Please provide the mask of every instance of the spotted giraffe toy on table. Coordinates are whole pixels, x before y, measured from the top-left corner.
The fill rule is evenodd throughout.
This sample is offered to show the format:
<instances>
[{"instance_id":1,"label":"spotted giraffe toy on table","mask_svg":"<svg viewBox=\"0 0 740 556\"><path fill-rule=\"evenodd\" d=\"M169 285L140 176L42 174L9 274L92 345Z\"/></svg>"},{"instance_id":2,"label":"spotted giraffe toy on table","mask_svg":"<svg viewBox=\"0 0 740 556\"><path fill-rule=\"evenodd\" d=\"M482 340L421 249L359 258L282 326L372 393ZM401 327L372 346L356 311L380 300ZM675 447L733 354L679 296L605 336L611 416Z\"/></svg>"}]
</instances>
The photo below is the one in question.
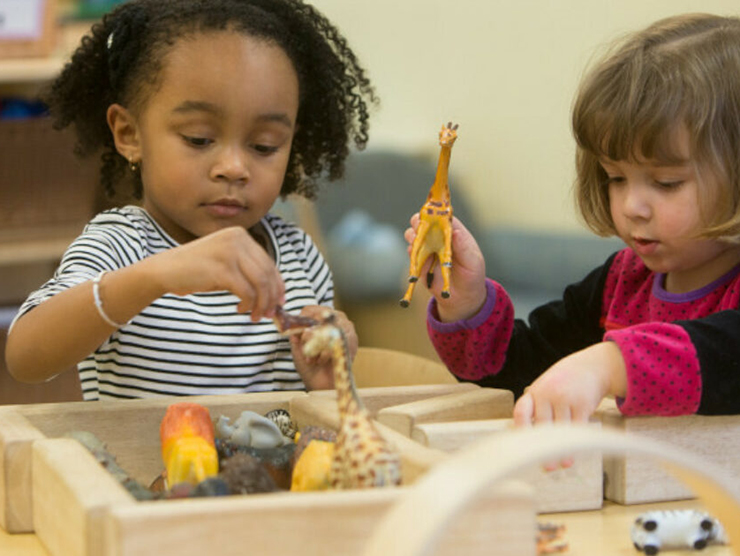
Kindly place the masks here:
<instances>
[{"instance_id":1,"label":"spotted giraffe toy on table","mask_svg":"<svg viewBox=\"0 0 740 556\"><path fill-rule=\"evenodd\" d=\"M288 335L310 331L303 346L303 353L308 357L314 357L328 350L332 355L333 372L340 419L340 428L337 435L329 479L332 488L343 489L393 486L401 483L401 470L400 459L374 427L367 411L357 393L352 374L346 339L342 331L335 323L334 312L328 309L320 320L287 314L279 307L274 321L280 333Z\"/></svg>"},{"instance_id":2,"label":"spotted giraffe toy on table","mask_svg":"<svg viewBox=\"0 0 740 556\"><path fill-rule=\"evenodd\" d=\"M416 236L412 245L410 256L409 287L400 302L402 307L408 307L422 268L429 257L433 257L427 276L427 286L430 287L434 276L435 264L439 265L443 281L442 297L447 298L451 295L449 280L452 263L452 219L453 213L448 182L448 171L452 147L457 138L457 125L450 122L445 128L444 124L439 134L439 143L441 147L435 179L431 187L426 201L419 211L420 220Z\"/></svg>"}]
</instances>

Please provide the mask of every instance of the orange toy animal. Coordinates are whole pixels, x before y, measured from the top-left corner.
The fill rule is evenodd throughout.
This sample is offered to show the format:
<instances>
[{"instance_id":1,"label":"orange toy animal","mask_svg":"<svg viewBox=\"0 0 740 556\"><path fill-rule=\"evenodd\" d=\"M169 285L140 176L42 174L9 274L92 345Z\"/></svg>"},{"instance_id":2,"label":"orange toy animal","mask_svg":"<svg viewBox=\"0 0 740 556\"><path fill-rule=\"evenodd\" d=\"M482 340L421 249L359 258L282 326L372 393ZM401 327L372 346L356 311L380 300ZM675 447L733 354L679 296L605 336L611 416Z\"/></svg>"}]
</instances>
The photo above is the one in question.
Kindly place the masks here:
<instances>
[{"instance_id":1,"label":"orange toy animal","mask_svg":"<svg viewBox=\"0 0 740 556\"><path fill-rule=\"evenodd\" d=\"M452 147L456 139L458 125L453 125L450 121L445 128L444 124L439 134L439 143L441 147L435 179L427 198L419 213L420 221L410 254L409 287L400 302L402 307L408 307L422 268L429 257L433 257L427 276L427 285L431 287L435 265L439 264L443 280L442 297L448 298L450 294L449 276L452 263L452 250L451 246L453 209L451 205L448 181L448 170Z\"/></svg>"},{"instance_id":2,"label":"orange toy animal","mask_svg":"<svg viewBox=\"0 0 740 556\"><path fill-rule=\"evenodd\" d=\"M207 408L199 404L188 402L180 402L169 406L160 426L160 433L163 461L166 468L168 488L183 482L197 484L207 478L218 474L218 458L214 440L214 427Z\"/></svg>"}]
</instances>

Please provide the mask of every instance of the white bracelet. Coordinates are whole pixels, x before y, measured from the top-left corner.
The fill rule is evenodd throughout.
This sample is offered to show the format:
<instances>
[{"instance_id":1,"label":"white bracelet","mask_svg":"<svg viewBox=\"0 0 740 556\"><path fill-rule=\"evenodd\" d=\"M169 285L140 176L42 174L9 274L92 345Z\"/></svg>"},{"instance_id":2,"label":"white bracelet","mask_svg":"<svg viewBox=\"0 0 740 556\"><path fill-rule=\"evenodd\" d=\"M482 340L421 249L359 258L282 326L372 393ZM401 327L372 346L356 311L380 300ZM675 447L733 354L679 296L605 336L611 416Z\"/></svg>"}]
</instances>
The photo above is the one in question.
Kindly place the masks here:
<instances>
[{"instance_id":1,"label":"white bracelet","mask_svg":"<svg viewBox=\"0 0 740 556\"><path fill-rule=\"evenodd\" d=\"M108 271L101 271L93 280L93 289L94 303L99 314L106 323L115 328L120 328L129 323L120 324L116 322L107 315L103 308L99 290L100 283L102 278Z\"/></svg>"}]
</instances>

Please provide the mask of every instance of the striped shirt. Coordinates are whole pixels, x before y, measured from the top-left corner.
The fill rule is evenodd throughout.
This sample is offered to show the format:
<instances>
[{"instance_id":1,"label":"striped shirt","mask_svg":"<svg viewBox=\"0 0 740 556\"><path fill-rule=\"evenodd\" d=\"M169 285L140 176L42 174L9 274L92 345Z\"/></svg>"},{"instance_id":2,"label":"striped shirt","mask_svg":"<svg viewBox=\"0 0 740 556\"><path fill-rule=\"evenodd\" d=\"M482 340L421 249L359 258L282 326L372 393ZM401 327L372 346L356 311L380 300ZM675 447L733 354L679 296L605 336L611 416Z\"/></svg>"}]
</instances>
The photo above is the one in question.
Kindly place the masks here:
<instances>
[{"instance_id":1,"label":"striped shirt","mask_svg":"<svg viewBox=\"0 0 740 556\"><path fill-rule=\"evenodd\" d=\"M155 397L171 395L198 395L306 389L295 368L288 339L279 335L271 318L252 323L248 315L237 313L238 298L228 291L190 294L183 296L168 294L158 299L113 334L89 356L78 364L84 400ZM129 206L104 212L94 218L67 250L53 277L39 289L31 294L21 307L16 319L55 294L91 279L104 270L115 270L179 245L141 207ZM307 233L269 213L262 221L276 252L276 263L286 285L285 311L296 313L309 304L333 307L333 285L330 269Z\"/></svg>"}]
</instances>

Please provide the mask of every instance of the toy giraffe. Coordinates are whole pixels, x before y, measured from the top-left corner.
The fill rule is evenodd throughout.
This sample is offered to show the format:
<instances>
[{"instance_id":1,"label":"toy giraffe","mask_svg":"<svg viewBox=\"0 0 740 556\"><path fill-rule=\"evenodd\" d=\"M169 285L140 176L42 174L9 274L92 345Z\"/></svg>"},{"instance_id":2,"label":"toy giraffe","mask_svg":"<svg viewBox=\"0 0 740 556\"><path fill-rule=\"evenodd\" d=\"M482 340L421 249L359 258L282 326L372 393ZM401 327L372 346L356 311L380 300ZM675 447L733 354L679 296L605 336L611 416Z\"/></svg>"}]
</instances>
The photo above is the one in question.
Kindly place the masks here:
<instances>
[{"instance_id":1,"label":"toy giraffe","mask_svg":"<svg viewBox=\"0 0 740 556\"><path fill-rule=\"evenodd\" d=\"M328 309L326 314L320 321L305 317L288 315L279 308L275 320L278 330L284 334L300 333L310 327L310 336L303 345L303 353L310 358L328 350L332 353L334 380L340 418L340 429L337 434L329 481L332 488L341 489L393 486L401 483L401 468L399 455L391 450L384 438L378 433L371 421L368 413L356 391L345 337L340 328L336 326L334 312Z\"/></svg>"},{"instance_id":2,"label":"toy giraffe","mask_svg":"<svg viewBox=\"0 0 740 556\"><path fill-rule=\"evenodd\" d=\"M452 250L451 246L453 209L451 205L448 181L448 171L452 148L457 136L458 125L453 125L450 121L445 128L444 124L439 134L439 143L441 147L435 179L431 187L426 201L419 211L420 221L410 254L409 287L400 302L402 307L408 307L417 281L423 265L429 257L433 257L427 276L427 286L430 287L434 276L435 264L439 264L443 281L442 297L447 298L451 295L449 280L452 263Z\"/></svg>"}]
</instances>

